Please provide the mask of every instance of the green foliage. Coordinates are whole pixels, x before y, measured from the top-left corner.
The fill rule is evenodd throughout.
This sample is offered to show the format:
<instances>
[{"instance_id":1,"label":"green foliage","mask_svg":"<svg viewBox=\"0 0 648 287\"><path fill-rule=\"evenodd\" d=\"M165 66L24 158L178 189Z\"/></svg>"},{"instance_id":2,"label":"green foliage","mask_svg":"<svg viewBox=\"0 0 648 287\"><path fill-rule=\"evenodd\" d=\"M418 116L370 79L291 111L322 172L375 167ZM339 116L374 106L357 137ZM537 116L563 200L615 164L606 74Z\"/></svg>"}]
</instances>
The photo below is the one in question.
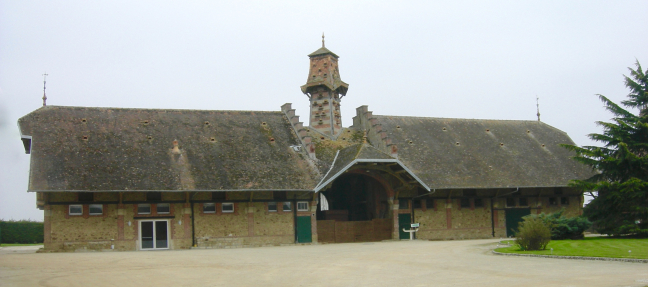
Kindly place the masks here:
<instances>
[{"instance_id":1,"label":"green foliage","mask_svg":"<svg viewBox=\"0 0 648 287\"><path fill-rule=\"evenodd\" d=\"M602 236L604 237L587 237L581 240L556 240L549 243L546 250L534 251L522 251L516 246L505 247L496 249L497 252L510 253L547 255L570 256L604 257L617 258L625 258L648 259L648 244L646 244L646 239L626 238L613 238ZM553 251L550 250L552 247ZM633 252L628 252L630 250Z\"/></svg>"},{"instance_id":2,"label":"green foliage","mask_svg":"<svg viewBox=\"0 0 648 287\"><path fill-rule=\"evenodd\" d=\"M543 214L537 215L551 230L551 240L576 239L582 239L584 231L591 227L592 223L586 218L582 216L574 217L567 217L563 216L564 210L563 208L561 211L550 214ZM535 216L534 214L529 216Z\"/></svg>"},{"instance_id":3,"label":"green foliage","mask_svg":"<svg viewBox=\"0 0 648 287\"><path fill-rule=\"evenodd\" d=\"M0 220L0 243L20 243L24 244L39 243L43 243L44 237L44 227L43 222L40 222L24 220L17 221L11 220L10 221Z\"/></svg>"},{"instance_id":4,"label":"green foliage","mask_svg":"<svg viewBox=\"0 0 648 287\"><path fill-rule=\"evenodd\" d=\"M638 115L631 112L614 103L604 96L599 95L607 110L613 114L612 122L597 122L603 129L603 134L589 134L590 138L603 144L603 146L586 146L580 147L569 145L563 146L577 153L575 159L593 168L598 173L587 180L577 180L570 182L570 186L576 187L584 192L588 192L595 197L584 209L585 216L593 222L597 231L604 234L619 235L635 234L648 237L648 70L642 71L641 65L637 61L635 70L629 68L631 76L625 76L625 86L630 89L627 100L621 102L626 108L635 108L639 110Z\"/></svg>"},{"instance_id":5,"label":"green foliage","mask_svg":"<svg viewBox=\"0 0 648 287\"><path fill-rule=\"evenodd\" d=\"M515 241L521 250L544 250L549 242L551 241L551 230L543 220L535 216L524 216L522 222L519 223Z\"/></svg>"}]
</instances>

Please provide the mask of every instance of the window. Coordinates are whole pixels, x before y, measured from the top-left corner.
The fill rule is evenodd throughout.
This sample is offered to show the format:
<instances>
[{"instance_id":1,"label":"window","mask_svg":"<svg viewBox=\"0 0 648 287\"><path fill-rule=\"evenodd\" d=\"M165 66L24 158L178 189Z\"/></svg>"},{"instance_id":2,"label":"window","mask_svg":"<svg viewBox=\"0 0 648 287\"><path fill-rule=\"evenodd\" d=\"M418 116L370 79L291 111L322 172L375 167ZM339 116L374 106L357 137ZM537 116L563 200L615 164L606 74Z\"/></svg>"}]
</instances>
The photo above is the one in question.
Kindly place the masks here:
<instances>
[{"instance_id":1,"label":"window","mask_svg":"<svg viewBox=\"0 0 648 287\"><path fill-rule=\"evenodd\" d=\"M146 195L146 200L149 201L161 201L162 199L162 197L161 192L147 192Z\"/></svg>"},{"instance_id":2,"label":"window","mask_svg":"<svg viewBox=\"0 0 648 287\"><path fill-rule=\"evenodd\" d=\"M81 202L90 202L94 201L94 193L88 192L82 192L78 193L78 201Z\"/></svg>"},{"instance_id":3,"label":"window","mask_svg":"<svg viewBox=\"0 0 648 287\"><path fill-rule=\"evenodd\" d=\"M569 198L567 197L561 197L561 205L569 205Z\"/></svg>"},{"instance_id":4,"label":"window","mask_svg":"<svg viewBox=\"0 0 648 287\"><path fill-rule=\"evenodd\" d=\"M271 212L277 212L277 202L268 202L268 211Z\"/></svg>"},{"instance_id":5,"label":"window","mask_svg":"<svg viewBox=\"0 0 648 287\"><path fill-rule=\"evenodd\" d=\"M273 198L277 200L285 200L287 199L287 195L286 191L273 191Z\"/></svg>"},{"instance_id":6,"label":"window","mask_svg":"<svg viewBox=\"0 0 648 287\"><path fill-rule=\"evenodd\" d=\"M291 211L291 202L283 202L283 203L282 207L283 211Z\"/></svg>"},{"instance_id":7,"label":"window","mask_svg":"<svg viewBox=\"0 0 648 287\"><path fill-rule=\"evenodd\" d=\"M203 206L203 213L215 213L216 211L215 203L204 203Z\"/></svg>"},{"instance_id":8,"label":"window","mask_svg":"<svg viewBox=\"0 0 648 287\"><path fill-rule=\"evenodd\" d=\"M89 207L89 214L92 215L102 215L103 213L103 205L101 204L90 204Z\"/></svg>"},{"instance_id":9,"label":"window","mask_svg":"<svg viewBox=\"0 0 648 287\"><path fill-rule=\"evenodd\" d=\"M416 209L420 209L422 208L422 204L420 199L416 199L418 200L413 200L413 208Z\"/></svg>"},{"instance_id":10,"label":"window","mask_svg":"<svg viewBox=\"0 0 648 287\"><path fill-rule=\"evenodd\" d=\"M297 202L297 210L300 211L309 211L308 204L308 202Z\"/></svg>"},{"instance_id":11,"label":"window","mask_svg":"<svg viewBox=\"0 0 648 287\"><path fill-rule=\"evenodd\" d=\"M470 199L468 198L461 198L460 203L461 208L468 208L472 207L470 205Z\"/></svg>"},{"instance_id":12,"label":"window","mask_svg":"<svg viewBox=\"0 0 648 287\"><path fill-rule=\"evenodd\" d=\"M138 204L137 209L138 214L150 214L151 212L151 205L149 204Z\"/></svg>"},{"instance_id":13,"label":"window","mask_svg":"<svg viewBox=\"0 0 648 287\"><path fill-rule=\"evenodd\" d=\"M429 209L434 209L435 207L435 203L434 199L430 198L429 198L427 199L426 200L426 208Z\"/></svg>"},{"instance_id":14,"label":"window","mask_svg":"<svg viewBox=\"0 0 648 287\"><path fill-rule=\"evenodd\" d=\"M225 201L226 199L226 193L224 192L212 192L212 200L217 201Z\"/></svg>"},{"instance_id":15,"label":"window","mask_svg":"<svg viewBox=\"0 0 648 287\"><path fill-rule=\"evenodd\" d=\"M506 201L506 207L515 207L516 205L516 199L514 198L507 198Z\"/></svg>"},{"instance_id":16,"label":"window","mask_svg":"<svg viewBox=\"0 0 648 287\"><path fill-rule=\"evenodd\" d=\"M519 199L519 206L525 207L528 206L528 198L522 197L520 198Z\"/></svg>"},{"instance_id":17,"label":"window","mask_svg":"<svg viewBox=\"0 0 648 287\"><path fill-rule=\"evenodd\" d=\"M405 199L400 199L399 202L399 209L409 209L409 200Z\"/></svg>"},{"instance_id":18,"label":"window","mask_svg":"<svg viewBox=\"0 0 648 287\"><path fill-rule=\"evenodd\" d=\"M81 205L69 205L69 215L82 215L83 213L83 206Z\"/></svg>"},{"instance_id":19,"label":"window","mask_svg":"<svg viewBox=\"0 0 648 287\"><path fill-rule=\"evenodd\" d=\"M549 200L549 205L554 206L558 205L558 202L556 197L550 197Z\"/></svg>"},{"instance_id":20,"label":"window","mask_svg":"<svg viewBox=\"0 0 648 287\"><path fill-rule=\"evenodd\" d=\"M233 213L234 211L234 203L223 203L222 206L222 212L225 213Z\"/></svg>"},{"instance_id":21,"label":"window","mask_svg":"<svg viewBox=\"0 0 648 287\"><path fill-rule=\"evenodd\" d=\"M156 205L156 210L158 214L169 214L170 212L170 204L166 203L160 203Z\"/></svg>"},{"instance_id":22,"label":"window","mask_svg":"<svg viewBox=\"0 0 648 287\"><path fill-rule=\"evenodd\" d=\"M480 208L484 207L484 203L482 198L475 198L474 201L474 207L476 208Z\"/></svg>"},{"instance_id":23,"label":"window","mask_svg":"<svg viewBox=\"0 0 648 287\"><path fill-rule=\"evenodd\" d=\"M476 190L474 189L465 189L463 192L463 196L470 197L475 197L476 195Z\"/></svg>"}]
</instances>

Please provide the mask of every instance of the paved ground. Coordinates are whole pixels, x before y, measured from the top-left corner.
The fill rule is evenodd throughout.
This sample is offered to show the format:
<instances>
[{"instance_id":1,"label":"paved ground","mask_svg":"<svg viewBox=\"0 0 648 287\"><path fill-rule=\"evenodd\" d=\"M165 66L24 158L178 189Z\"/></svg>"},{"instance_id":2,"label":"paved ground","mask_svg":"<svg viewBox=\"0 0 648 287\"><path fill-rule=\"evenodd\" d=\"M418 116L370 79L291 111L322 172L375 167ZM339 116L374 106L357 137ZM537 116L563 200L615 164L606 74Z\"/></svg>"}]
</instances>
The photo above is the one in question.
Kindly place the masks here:
<instances>
[{"instance_id":1,"label":"paved ground","mask_svg":"<svg viewBox=\"0 0 648 287\"><path fill-rule=\"evenodd\" d=\"M497 240L470 240L466 241L411 241L254 248L170 251L56 253L41 254L12 252L11 248L3 248L0 252L0 286L282 286L527 286L648 286L648 264L634 263L516 257L491 255L490 251L496 244Z\"/></svg>"}]
</instances>

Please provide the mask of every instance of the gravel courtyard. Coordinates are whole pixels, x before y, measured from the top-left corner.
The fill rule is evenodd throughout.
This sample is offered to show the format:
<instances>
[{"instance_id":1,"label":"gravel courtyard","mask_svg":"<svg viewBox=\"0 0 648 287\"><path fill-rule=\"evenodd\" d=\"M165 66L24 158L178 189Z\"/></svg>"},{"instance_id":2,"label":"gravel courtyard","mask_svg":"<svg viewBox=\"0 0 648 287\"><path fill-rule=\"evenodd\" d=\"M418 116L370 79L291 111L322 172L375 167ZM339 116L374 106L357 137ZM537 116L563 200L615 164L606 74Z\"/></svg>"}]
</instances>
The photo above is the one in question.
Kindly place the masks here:
<instances>
[{"instance_id":1,"label":"gravel courtyard","mask_svg":"<svg viewBox=\"0 0 648 287\"><path fill-rule=\"evenodd\" d=\"M498 240L466 240L462 241L411 241L339 244L255 248L166 251L61 253L38 254L28 248L13 247L0 249L0 286L517 286L648 286L648 264L616 262L497 256L490 252Z\"/></svg>"}]
</instances>

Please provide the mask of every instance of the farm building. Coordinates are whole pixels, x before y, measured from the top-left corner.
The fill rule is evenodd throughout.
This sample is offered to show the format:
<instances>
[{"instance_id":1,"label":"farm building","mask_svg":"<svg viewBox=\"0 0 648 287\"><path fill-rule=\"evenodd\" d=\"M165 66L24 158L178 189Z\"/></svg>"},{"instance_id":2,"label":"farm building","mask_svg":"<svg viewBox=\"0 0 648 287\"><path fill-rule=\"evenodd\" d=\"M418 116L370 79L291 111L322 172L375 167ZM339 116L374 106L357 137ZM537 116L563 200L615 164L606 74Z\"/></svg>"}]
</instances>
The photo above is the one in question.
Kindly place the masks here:
<instances>
[{"instance_id":1,"label":"farm building","mask_svg":"<svg viewBox=\"0 0 648 287\"><path fill-rule=\"evenodd\" d=\"M351 127L342 126L340 104L349 87L339 75L337 55L323 46L311 54L308 79L301 89L310 101L309 124L305 126L289 103L275 111L229 111L43 106L18 120L26 153L31 155L29 191L37 193L37 207L44 210L45 249L50 251L97 250L115 249L120 250L184 249L194 247L223 248L310 243L361 242L409 238L410 223L420 223L416 238L438 240L504 237L510 234L524 215L565 209L567 215L580 215L583 202L582 194L566 186L569 180L588 178L593 171L570 159L571 153L558 145L573 143L566 133L539 121L461 119L375 115L365 106L358 107Z\"/></svg>"}]
</instances>

